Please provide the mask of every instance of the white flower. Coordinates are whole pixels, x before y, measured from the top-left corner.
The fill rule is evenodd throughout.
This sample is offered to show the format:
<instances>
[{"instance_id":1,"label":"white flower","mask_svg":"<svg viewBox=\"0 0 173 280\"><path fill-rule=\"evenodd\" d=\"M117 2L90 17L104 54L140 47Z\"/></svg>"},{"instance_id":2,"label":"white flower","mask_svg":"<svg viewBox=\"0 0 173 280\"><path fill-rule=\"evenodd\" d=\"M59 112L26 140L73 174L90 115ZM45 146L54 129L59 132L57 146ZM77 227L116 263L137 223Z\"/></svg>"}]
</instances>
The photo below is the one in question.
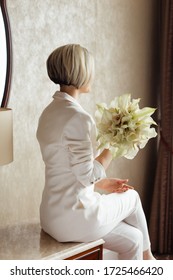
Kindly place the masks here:
<instances>
[{"instance_id":1,"label":"white flower","mask_svg":"<svg viewBox=\"0 0 173 280\"><path fill-rule=\"evenodd\" d=\"M149 139L157 136L155 129L151 127L152 124L157 125L151 117L151 115L155 112L155 108L145 107L142 109L139 108L139 103L140 99L131 99L131 94L125 94L116 98L107 106L105 103L97 104L97 110L95 115L96 119L96 123L98 134L97 139L100 144L98 149L103 148L107 148L112 152L113 158L118 157L125 157L129 159L133 159L136 155L140 149L144 148L147 143Z\"/></svg>"}]
</instances>

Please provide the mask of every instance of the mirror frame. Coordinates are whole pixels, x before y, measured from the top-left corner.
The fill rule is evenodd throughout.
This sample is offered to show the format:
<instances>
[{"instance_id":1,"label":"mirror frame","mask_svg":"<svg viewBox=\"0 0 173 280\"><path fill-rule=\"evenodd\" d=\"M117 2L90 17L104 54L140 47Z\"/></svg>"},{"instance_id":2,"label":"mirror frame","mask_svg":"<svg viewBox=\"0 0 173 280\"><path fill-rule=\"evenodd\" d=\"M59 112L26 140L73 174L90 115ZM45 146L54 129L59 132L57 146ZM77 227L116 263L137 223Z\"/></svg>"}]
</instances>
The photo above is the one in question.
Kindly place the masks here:
<instances>
[{"instance_id":1,"label":"mirror frame","mask_svg":"<svg viewBox=\"0 0 173 280\"><path fill-rule=\"evenodd\" d=\"M12 72L12 50L11 35L10 24L7 9L6 4L6 0L0 0L0 5L4 22L6 39L7 53L7 61L6 76L4 90L2 101L0 105L0 107L7 107L9 99L10 93L11 80Z\"/></svg>"}]
</instances>

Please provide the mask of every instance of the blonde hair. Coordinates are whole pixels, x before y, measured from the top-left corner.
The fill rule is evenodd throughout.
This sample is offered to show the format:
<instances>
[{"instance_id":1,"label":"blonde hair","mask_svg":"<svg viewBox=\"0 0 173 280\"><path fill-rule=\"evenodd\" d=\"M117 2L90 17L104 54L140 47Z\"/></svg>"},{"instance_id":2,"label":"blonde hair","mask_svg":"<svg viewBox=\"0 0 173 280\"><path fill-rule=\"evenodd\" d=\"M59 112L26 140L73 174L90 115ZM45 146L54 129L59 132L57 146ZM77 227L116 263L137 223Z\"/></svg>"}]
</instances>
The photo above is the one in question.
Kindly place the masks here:
<instances>
[{"instance_id":1,"label":"blonde hair","mask_svg":"<svg viewBox=\"0 0 173 280\"><path fill-rule=\"evenodd\" d=\"M68 44L70 45L65 45L58 48L53 51L49 56L47 60L47 70L49 78L56 84L63 85L72 85L77 88L81 88L81 87L86 85L90 82L93 77L94 73L94 61L93 57L89 51L85 48L77 44Z\"/></svg>"}]
</instances>

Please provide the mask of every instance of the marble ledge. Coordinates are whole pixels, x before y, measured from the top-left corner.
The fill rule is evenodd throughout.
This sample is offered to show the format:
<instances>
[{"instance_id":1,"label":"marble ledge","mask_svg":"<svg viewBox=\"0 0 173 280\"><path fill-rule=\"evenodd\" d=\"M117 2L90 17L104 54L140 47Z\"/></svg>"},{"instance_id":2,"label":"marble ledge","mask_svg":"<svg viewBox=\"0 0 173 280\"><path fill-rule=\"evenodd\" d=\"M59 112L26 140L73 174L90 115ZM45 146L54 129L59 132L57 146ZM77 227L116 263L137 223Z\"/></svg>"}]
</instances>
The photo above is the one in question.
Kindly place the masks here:
<instances>
[{"instance_id":1,"label":"marble ledge","mask_svg":"<svg viewBox=\"0 0 173 280\"><path fill-rule=\"evenodd\" d=\"M4 228L0 228L0 259L3 260L41 260L39 259L46 260L60 260L68 258L92 248L93 248L104 243L105 242L101 239L87 243L75 243L71 242L65 243L60 243L44 232L40 227L39 223L23 223L25 224L14 225L10 225Z\"/></svg>"}]
</instances>

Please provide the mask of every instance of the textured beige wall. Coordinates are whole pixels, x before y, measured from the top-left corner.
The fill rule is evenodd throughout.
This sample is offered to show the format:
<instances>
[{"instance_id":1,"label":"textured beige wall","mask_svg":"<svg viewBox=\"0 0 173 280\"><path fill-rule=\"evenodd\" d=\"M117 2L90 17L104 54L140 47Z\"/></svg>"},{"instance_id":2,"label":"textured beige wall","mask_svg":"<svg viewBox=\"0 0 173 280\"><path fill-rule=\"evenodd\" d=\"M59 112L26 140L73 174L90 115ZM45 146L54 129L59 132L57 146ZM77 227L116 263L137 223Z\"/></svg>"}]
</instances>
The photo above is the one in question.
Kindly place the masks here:
<instances>
[{"instance_id":1,"label":"textured beige wall","mask_svg":"<svg viewBox=\"0 0 173 280\"><path fill-rule=\"evenodd\" d=\"M81 103L89 113L94 114L96 102L109 101L117 95L130 91L134 97L142 97L141 106L156 106L154 98L156 87L155 69L156 57L155 52L157 40L156 34L157 30L157 0L43 0L24 0L6 0L11 24L13 45L13 72L11 94L9 105L13 110L14 118L14 163L0 168L0 226L32 219L39 219L39 207L44 181L44 168L35 135L39 115L45 106L49 103L56 88L49 80L46 73L45 62L49 53L58 46L68 43L79 43L86 47L93 52L96 62L96 79L91 93L81 97ZM149 168L154 169L153 156L153 145L156 143L152 140L148 145L146 149L141 151L133 161L122 159L112 162L108 174L116 177L129 178L131 183L135 185L141 195L144 202L153 179L148 179Z\"/></svg>"}]
</instances>

